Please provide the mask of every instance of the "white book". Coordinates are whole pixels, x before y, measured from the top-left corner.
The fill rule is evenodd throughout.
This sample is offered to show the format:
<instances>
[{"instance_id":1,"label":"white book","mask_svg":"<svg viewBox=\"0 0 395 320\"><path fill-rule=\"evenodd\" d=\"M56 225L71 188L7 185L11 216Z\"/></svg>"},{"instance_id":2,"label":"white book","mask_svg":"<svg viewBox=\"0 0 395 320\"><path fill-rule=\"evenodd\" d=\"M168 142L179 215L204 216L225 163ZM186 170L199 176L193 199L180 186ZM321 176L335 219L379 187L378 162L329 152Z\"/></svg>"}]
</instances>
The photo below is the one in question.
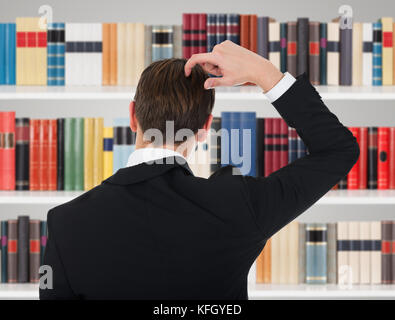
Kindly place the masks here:
<instances>
[{"instance_id":1,"label":"white book","mask_svg":"<svg viewBox=\"0 0 395 320\"><path fill-rule=\"evenodd\" d=\"M133 49L134 53L134 76L133 83L132 81L133 86L137 86L139 80L142 73L144 69L145 49L144 32L144 24L142 23L136 23L134 29L135 33L134 40L134 45Z\"/></svg>"},{"instance_id":2,"label":"white book","mask_svg":"<svg viewBox=\"0 0 395 320\"><path fill-rule=\"evenodd\" d=\"M293 284L298 284L298 276L299 272L298 268L299 250L299 241L298 243L299 235L299 223L296 221L292 221L289 225L288 247L289 259L289 264L288 273L289 271L288 279L288 283Z\"/></svg>"},{"instance_id":3,"label":"white book","mask_svg":"<svg viewBox=\"0 0 395 320\"><path fill-rule=\"evenodd\" d=\"M348 222L337 222L337 247L343 247L343 250L337 250L337 265L338 279L338 283L342 285L346 285L350 282L349 263L349 250L344 250L347 246L346 244L349 239Z\"/></svg>"},{"instance_id":4,"label":"white book","mask_svg":"<svg viewBox=\"0 0 395 320\"><path fill-rule=\"evenodd\" d=\"M368 222L362 221L364 222L360 222L360 238L361 242L360 261L360 283L363 284L368 284L372 281L370 281L371 270L370 272L371 262L370 264L371 258L371 252L370 247L366 248L363 244L366 244L370 246L371 242L371 237L370 222Z\"/></svg>"},{"instance_id":5,"label":"white book","mask_svg":"<svg viewBox=\"0 0 395 320\"><path fill-rule=\"evenodd\" d=\"M89 25L91 30L90 38L93 43L93 51L90 55L90 63L92 67L92 72L89 78L89 84L91 85L100 86L102 83L102 27L102 23L93 23Z\"/></svg>"},{"instance_id":6,"label":"white book","mask_svg":"<svg viewBox=\"0 0 395 320\"><path fill-rule=\"evenodd\" d=\"M373 71L372 62L373 57L372 54L373 38L373 34L372 23L363 23L363 46L362 71L363 85L371 86L372 84L372 75Z\"/></svg>"},{"instance_id":7,"label":"white book","mask_svg":"<svg viewBox=\"0 0 395 320\"><path fill-rule=\"evenodd\" d=\"M382 239L381 230L381 221L375 221L370 223L371 234L371 238L373 242L373 249L370 256L371 260L370 262L371 268L370 267L371 274L370 279L372 284L380 284L382 279L381 274L382 270L381 263L382 265L381 254L381 237Z\"/></svg>"},{"instance_id":8,"label":"white book","mask_svg":"<svg viewBox=\"0 0 395 320\"><path fill-rule=\"evenodd\" d=\"M328 85L339 85L339 79L340 57L339 49L340 47L340 39L339 22L329 22L327 28L328 28L327 43L327 81Z\"/></svg>"},{"instance_id":9,"label":"white book","mask_svg":"<svg viewBox=\"0 0 395 320\"><path fill-rule=\"evenodd\" d=\"M80 43L79 48L80 46L82 50L78 50L78 51L75 56L75 63L73 67L73 71L74 79L73 81L75 85L83 85L85 82L85 63L84 59L85 53L86 29L85 31L84 23L76 23L75 26L75 30L74 30L76 34L75 39Z\"/></svg>"},{"instance_id":10,"label":"white book","mask_svg":"<svg viewBox=\"0 0 395 320\"><path fill-rule=\"evenodd\" d=\"M289 231L290 226L289 224L285 226L279 231L279 283L284 284L290 283L289 282L289 278L288 278L290 274L289 268L291 267L290 264L290 255L288 243Z\"/></svg>"},{"instance_id":11,"label":"white book","mask_svg":"<svg viewBox=\"0 0 395 320\"><path fill-rule=\"evenodd\" d=\"M353 24L352 45L352 85L354 86L358 86L362 85L362 32L363 34L362 27L362 23L357 22Z\"/></svg>"},{"instance_id":12,"label":"white book","mask_svg":"<svg viewBox=\"0 0 395 320\"><path fill-rule=\"evenodd\" d=\"M65 56L65 84L68 85L74 85L74 67L76 63L76 52L69 51L72 47L74 50L72 43L76 41L75 38L75 29L76 25L73 23L66 23L65 26L65 42L66 49ZM68 47L70 48L68 50L67 47Z\"/></svg>"},{"instance_id":13,"label":"white book","mask_svg":"<svg viewBox=\"0 0 395 320\"><path fill-rule=\"evenodd\" d=\"M269 25L269 48L271 43L279 42L280 40L280 23L276 22L270 22ZM271 63L275 66L280 69L280 51L273 51L275 52L269 50L269 59Z\"/></svg>"},{"instance_id":14,"label":"white book","mask_svg":"<svg viewBox=\"0 0 395 320\"><path fill-rule=\"evenodd\" d=\"M351 246L349 254L349 264L352 274L352 283L355 284L359 284L360 282L360 251L353 247L353 245L349 245ZM352 221L354 222L349 222L349 239L351 240L350 244L354 242L358 242L359 239L360 241L360 222L356 221Z\"/></svg>"}]
</instances>

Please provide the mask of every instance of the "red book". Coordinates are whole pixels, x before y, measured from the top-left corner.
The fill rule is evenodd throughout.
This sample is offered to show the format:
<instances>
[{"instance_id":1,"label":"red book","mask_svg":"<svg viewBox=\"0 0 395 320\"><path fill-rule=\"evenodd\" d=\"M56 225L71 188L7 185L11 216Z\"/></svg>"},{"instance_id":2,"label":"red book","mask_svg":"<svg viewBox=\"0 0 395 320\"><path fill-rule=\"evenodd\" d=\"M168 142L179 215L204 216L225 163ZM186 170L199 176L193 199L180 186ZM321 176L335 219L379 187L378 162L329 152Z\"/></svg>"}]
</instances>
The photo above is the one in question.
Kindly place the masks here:
<instances>
[{"instance_id":1,"label":"red book","mask_svg":"<svg viewBox=\"0 0 395 320\"><path fill-rule=\"evenodd\" d=\"M15 112L1 112L0 125L0 150L1 148L0 157L0 164L1 162L0 171L0 179L1 181L0 190L15 190Z\"/></svg>"},{"instance_id":2,"label":"red book","mask_svg":"<svg viewBox=\"0 0 395 320\"><path fill-rule=\"evenodd\" d=\"M191 55L199 53L199 36L200 38L199 31L199 14L191 14L191 45L190 49L191 51L190 53Z\"/></svg>"},{"instance_id":3,"label":"red book","mask_svg":"<svg viewBox=\"0 0 395 320\"><path fill-rule=\"evenodd\" d=\"M182 46L183 54L183 58L188 59L190 58L191 54L191 34L192 36L191 27L191 14L183 14L182 18L183 20L183 30L182 39L183 41Z\"/></svg>"},{"instance_id":4,"label":"red book","mask_svg":"<svg viewBox=\"0 0 395 320\"><path fill-rule=\"evenodd\" d=\"M269 175L273 172L273 148L272 150L273 144L273 118L265 118L264 121L264 174L266 178Z\"/></svg>"},{"instance_id":5,"label":"red book","mask_svg":"<svg viewBox=\"0 0 395 320\"><path fill-rule=\"evenodd\" d=\"M253 52L257 53L257 15L250 15L249 24L250 24L249 33L249 50Z\"/></svg>"},{"instance_id":6,"label":"red book","mask_svg":"<svg viewBox=\"0 0 395 320\"><path fill-rule=\"evenodd\" d=\"M274 118L273 121L273 168L273 172L278 170L281 166L280 159L280 153L281 147L280 143L281 139L280 140L281 126L281 118Z\"/></svg>"},{"instance_id":7,"label":"red book","mask_svg":"<svg viewBox=\"0 0 395 320\"><path fill-rule=\"evenodd\" d=\"M205 14L198 14L199 24L199 53L203 53L207 52L207 15Z\"/></svg>"},{"instance_id":8,"label":"red book","mask_svg":"<svg viewBox=\"0 0 395 320\"><path fill-rule=\"evenodd\" d=\"M367 166L368 144L368 131L367 127L364 127L360 128L360 137L359 146L360 150L359 163L359 189L367 189Z\"/></svg>"},{"instance_id":9,"label":"red book","mask_svg":"<svg viewBox=\"0 0 395 320\"><path fill-rule=\"evenodd\" d=\"M377 189L389 189L389 163L388 159L389 149L389 127L379 127L378 130L378 161L377 159L378 165L378 182Z\"/></svg>"},{"instance_id":10,"label":"red book","mask_svg":"<svg viewBox=\"0 0 395 320\"><path fill-rule=\"evenodd\" d=\"M395 127L391 127L390 129L389 127L389 188L391 189L395 189Z\"/></svg>"},{"instance_id":11,"label":"red book","mask_svg":"<svg viewBox=\"0 0 395 320\"><path fill-rule=\"evenodd\" d=\"M358 159L354 166L352 168L349 172L347 176L347 188L350 189L358 189L359 187L359 164L360 160ZM357 140L358 144L360 141L360 128L356 127L350 127L349 129Z\"/></svg>"},{"instance_id":12,"label":"red book","mask_svg":"<svg viewBox=\"0 0 395 320\"><path fill-rule=\"evenodd\" d=\"M30 131L29 154L29 177L30 181L29 182L30 190L39 190L40 185L39 176L39 169L40 151L39 147L40 139L40 120L36 120L30 119Z\"/></svg>"},{"instance_id":13,"label":"red book","mask_svg":"<svg viewBox=\"0 0 395 320\"><path fill-rule=\"evenodd\" d=\"M280 167L285 167L288 163L288 126L286 122L281 118L280 119L280 145L281 147L279 153L280 151Z\"/></svg>"},{"instance_id":14,"label":"red book","mask_svg":"<svg viewBox=\"0 0 395 320\"><path fill-rule=\"evenodd\" d=\"M250 47L250 16L248 15L240 15L240 45L245 48L249 49Z\"/></svg>"},{"instance_id":15,"label":"red book","mask_svg":"<svg viewBox=\"0 0 395 320\"><path fill-rule=\"evenodd\" d=\"M49 149L49 120L40 120L39 135L39 169L38 167L39 175L39 190L48 190L48 181L49 183L48 174L48 169L49 163L48 159Z\"/></svg>"},{"instance_id":16,"label":"red book","mask_svg":"<svg viewBox=\"0 0 395 320\"><path fill-rule=\"evenodd\" d=\"M49 135L48 142L49 140L48 153L48 190L56 190L57 188L57 121L56 119L52 119L50 120L49 121Z\"/></svg>"}]
</instances>

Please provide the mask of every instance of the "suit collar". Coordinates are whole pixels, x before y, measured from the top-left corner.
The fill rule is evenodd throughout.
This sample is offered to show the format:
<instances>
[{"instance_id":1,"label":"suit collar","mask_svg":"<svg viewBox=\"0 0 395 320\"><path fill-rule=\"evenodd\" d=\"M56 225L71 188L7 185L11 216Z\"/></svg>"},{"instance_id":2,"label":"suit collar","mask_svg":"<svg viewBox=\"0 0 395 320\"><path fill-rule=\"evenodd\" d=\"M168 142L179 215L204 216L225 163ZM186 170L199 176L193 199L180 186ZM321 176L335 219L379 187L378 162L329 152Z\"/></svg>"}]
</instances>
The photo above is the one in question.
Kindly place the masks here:
<instances>
[{"instance_id":1,"label":"suit collar","mask_svg":"<svg viewBox=\"0 0 395 320\"><path fill-rule=\"evenodd\" d=\"M120 169L112 176L105 180L104 183L108 183L122 185L132 184L148 180L164 174L168 171L175 168L179 167L183 168L187 175L193 175L193 174L186 161L185 158L177 156L168 157L159 159Z\"/></svg>"}]
</instances>

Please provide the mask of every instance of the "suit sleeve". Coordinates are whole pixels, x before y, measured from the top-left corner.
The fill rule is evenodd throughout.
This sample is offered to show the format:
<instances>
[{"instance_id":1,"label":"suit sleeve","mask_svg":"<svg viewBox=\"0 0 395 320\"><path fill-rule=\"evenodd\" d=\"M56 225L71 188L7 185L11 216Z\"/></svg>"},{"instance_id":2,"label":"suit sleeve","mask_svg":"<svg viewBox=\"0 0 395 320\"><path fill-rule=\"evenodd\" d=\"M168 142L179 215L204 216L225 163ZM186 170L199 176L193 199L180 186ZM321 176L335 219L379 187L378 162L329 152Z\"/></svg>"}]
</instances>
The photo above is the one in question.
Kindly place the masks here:
<instances>
[{"instance_id":1,"label":"suit sleeve","mask_svg":"<svg viewBox=\"0 0 395 320\"><path fill-rule=\"evenodd\" d=\"M48 222L48 239L47 244L45 249L44 260L44 264L51 267L52 271L53 289L40 289L40 300L70 299L75 299L76 297L70 287L61 258L57 249L55 237L56 232L54 232L53 223L53 214L49 211L47 220Z\"/></svg>"},{"instance_id":2,"label":"suit sleeve","mask_svg":"<svg viewBox=\"0 0 395 320\"><path fill-rule=\"evenodd\" d=\"M289 126L294 128L307 146L309 154L297 160L264 178L245 177L244 181L246 185L248 199L255 215L256 220L264 239L267 239L310 207L334 186L341 178L345 176L356 162L359 156L359 148L355 138L349 130L339 122L338 118L326 107L318 93L308 80L305 74L298 77L296 82L278 99L272 103Z\"/></svg>"}]
</instances>

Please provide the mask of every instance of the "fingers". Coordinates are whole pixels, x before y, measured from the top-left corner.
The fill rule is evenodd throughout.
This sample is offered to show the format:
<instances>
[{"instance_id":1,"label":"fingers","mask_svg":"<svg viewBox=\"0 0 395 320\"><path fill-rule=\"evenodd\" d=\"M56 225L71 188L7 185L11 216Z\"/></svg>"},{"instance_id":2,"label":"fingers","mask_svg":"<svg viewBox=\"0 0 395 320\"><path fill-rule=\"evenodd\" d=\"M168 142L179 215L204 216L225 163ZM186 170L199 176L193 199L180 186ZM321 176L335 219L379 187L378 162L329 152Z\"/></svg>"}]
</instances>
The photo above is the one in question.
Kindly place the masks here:
<instances>
[{"instance_id":1,"label":"fingers","mask_svg":"<svg viewBox=\"0 0 395 320\"><path fill-rule=\"evenodd\" d=\"M204 86L205 89L209 89L221 86L230 86L232 85L229 81L228 79L221 77L223 78L210 78L205 81Z\"/></svg>"},{"instance_id":2,"label":"fingers","mask_svg":"<svg viewBox=\"0 0 395 320\"><path fill-rule=\"evenodd\" d=\"M199 54L195 54L189 59L185 65L184 69L185 73L185 76L189 76L193 67L197 64L203 64L208 63L212 65L217 65L219 64L219 60L215 54L213 53L203 53Z\"/></svg>"}]
</instances>

